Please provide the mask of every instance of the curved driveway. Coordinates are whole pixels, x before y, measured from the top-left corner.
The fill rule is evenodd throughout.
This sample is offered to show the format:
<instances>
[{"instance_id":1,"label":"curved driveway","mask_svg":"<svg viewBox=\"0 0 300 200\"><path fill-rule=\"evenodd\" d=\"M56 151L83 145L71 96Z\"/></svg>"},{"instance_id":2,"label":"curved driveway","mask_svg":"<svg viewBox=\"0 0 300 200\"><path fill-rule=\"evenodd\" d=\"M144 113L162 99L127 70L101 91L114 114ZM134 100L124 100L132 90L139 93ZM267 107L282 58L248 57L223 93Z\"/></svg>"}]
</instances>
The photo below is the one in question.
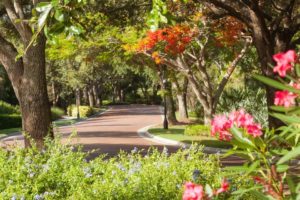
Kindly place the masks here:
<instances>
[{"instance_id":1,"label":"curved driveway","mask_svg":"<svg viewBox=\"0 0 300 200\"><path fill-rule=\"evenodd\" d=\"M156 143L150 140L140 137L137 133L138 130L144 127L161 123L161 114L159 106L151 105L121 105L119 106L112 106L109 110L102 114L80 122L70 126L65 126L57 128L55 131L63 135L63 139L65 142L72 132L77 131L77 136L71 140L73 144L82 144L84 151L96 150L90 157L94 157L102 153L108 154L108 156L114 156L121 150L129 152L135 148L146 150L152 146L156 147L161 150L163 149L164 145ZM23 136L17 135L18 136L9 137L2 140L5 144L10 144L14 141L22 144ZM173 153L179 147L171 146L166 147Z\"/></svg>"},{"instance_id":2,"label":"curved driveway","mask_svg":"<svg viewBox=\"0 0 300 200\"><path fill-rule=\"evenodd\" d=\"M139 149L148 149L151 145L162 149L163 145L151 141L140 137L137 133L138 130L144 127L161 123L161 113L158 106L140 105L121 105L119 106L114 106L106 112L101 115L90 118L73 126L61 127L59 128L59 132L65 135L70 135L68 134L75 130L77 131L78 140L74 140L75 142L83 145L85 151L96 150L98 151L93 154L106 153L110 156L117 154L121 150L129 152L136 147ZM167 146L172 151L176 150L177 148L173 146Z\"/></svg>"},{"instance_id":3,"label":"curved driveway","mask_svg":"<svg viewBox=\"0 0 300 200\"><path fill-rule=\"evenodd\" d=\"M147 149L151 147L157 148L161 151L165 145L154 142L151 140L140 137L137 132L138 130L147 126L158 124L162 122L161 114L159 106L150 105L122 105L118 106L113 106L106 112L100 115L88 119L70 126L59 127L56 131L63 135L63 141L67 140L72 132L77 131L77 136L72 139L72 144L79 144L83 145L83 151L89 151L94 150L89 157L89 159L96 157L101 153L109 154L107 156L114 156L121 150L129 152L136 147L140 150L145 149L142 153L146 153ZM23 144L23 135L18 135L12 137L4 138L1 142L0 146L13 143L14 141L21 145ZM229 159L222 159L222 165L236 165L241 163L240 158L232 157ZM174 152L180 147L167 145L167 147L169 152ZM207 153L215 153L215 151L204 151Z\"/></svg>"}]
</instances>

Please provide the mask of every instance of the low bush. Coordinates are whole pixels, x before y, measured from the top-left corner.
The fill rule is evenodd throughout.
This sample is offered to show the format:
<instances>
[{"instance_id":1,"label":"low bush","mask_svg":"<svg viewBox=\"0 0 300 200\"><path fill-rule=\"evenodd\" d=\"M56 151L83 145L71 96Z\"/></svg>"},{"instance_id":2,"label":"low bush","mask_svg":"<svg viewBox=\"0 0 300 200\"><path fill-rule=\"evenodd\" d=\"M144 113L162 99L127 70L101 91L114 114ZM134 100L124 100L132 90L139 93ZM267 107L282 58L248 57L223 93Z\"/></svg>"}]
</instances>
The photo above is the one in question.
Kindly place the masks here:
<instances>
[{"instance_id":1,"label":"low bush","mask_svg":"<svg viewBox=\"0 0 300 200\"><path fill-rule=\"evenodd\" d=\"M209 127L205 125L187 125L185 129L184 134L190 136L210 136L210 127Z\"/></svg>"},{"instance_id":2,"label":"low bush","mask_svg":"<svg viewBox=\"0 0 300 200\"><path fill-rule=\"evenodd\" d=\"M92 107L86 106L79 106L79 113L81 118L85 118L90 116L94 114L94 109ZM77 107L76 105L70 105L67 109L68 115L73 117L77 117L77 112L78 114Z\"/></svg>"},{"instance_id":3,"label":"low bush","mask_svg":"<svg viewBox=\"0 0 300 200\"><path fill-rule=\"evenodd\" d=\"M20 111L18 106L14 106L10 104L3 101L0 101L0 114L20 114Z\"/></svg>"},{"instance_id":4,"label":"low bush","mask_svg":"<svg viewBox=\"0 0 300 200\"><path fill-rule=\"evenodd\" d=\"M220 181L224 175L219 166L218 156L214 155L208 155L203 153L197 148L186 149L170 155L166 150L161 153L154 149L145 156L141 156L135 148L131 154L121 153L116 157L109 159L104 159L104 155L88 162L84 159L88 155L80 151L74 151L72 146L64 145L60 145L59 142L48 142L44 151L40 153L35 148L31 149L15 149L8 151L4 149L0 149L0 193L1 199L47 199L51 200L62 199L96 199L100 200L113 199L142 199L146 200L171 199L182 199L183 189L183 183L188 180L201 184L207 183L216 187L220 186ZM243 185L253 183L244 175L231 177L231 183L229 192L234 191ZM227 199L225 194L221 194L219 199ZM243 199L251 199L249 196Z\"/></svg>"},{"instance_id":5,"label":"low bush","mask_svg":"<svg viewBox=\"0 0 300 200\"><path fill-rule=\"evenodd\" d=\"M0 129L4 129L13 128L21 127L22 125L22 119L20 115L18 114L0 114Z\"/></svg>"},{"instance_id":6,"label":"low bush","mask_svg":"<svg viewBox=\"0 0 300 200\"><path fill-rule=\"evenodd\" d=\"M102 103L105 107L105 105L109 105L113 102L110 100L103 100Z\"/></svg>"},{"instance_id":7,"label":"low bush","mask_svg":"<svg viewBox=\"0 0 300 200\"><path fill-rule=\"evenodd\" d=\"M64 110L58 107L51 107L51 113L52 121L54 121L58 119L63 118L61 117L65 114Z\"/></svg>"}]
</instances>

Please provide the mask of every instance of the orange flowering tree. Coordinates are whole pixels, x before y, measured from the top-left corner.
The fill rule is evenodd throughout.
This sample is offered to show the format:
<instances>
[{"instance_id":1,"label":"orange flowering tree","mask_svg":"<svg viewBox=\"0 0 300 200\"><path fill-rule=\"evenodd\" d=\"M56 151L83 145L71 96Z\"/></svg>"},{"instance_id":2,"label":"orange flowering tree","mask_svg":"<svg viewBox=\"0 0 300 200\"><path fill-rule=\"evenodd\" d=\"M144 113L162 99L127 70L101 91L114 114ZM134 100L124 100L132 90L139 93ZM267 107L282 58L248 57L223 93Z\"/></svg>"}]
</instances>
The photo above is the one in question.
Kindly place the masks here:
<instances>
[{"instance_id":1,"label":"orange flowering tree","mask_svg":"<svg viewBox=\"0 0 300 200\"><path fill-rule=\"evenodd\" d=\"M250 39L243 40L244 46L237 49L240 49L231 60L224 60L221 55L229 49L219 48L217 40L224 42L223 47L235 44L242 40L241 34L225 33L221 34L221 32L208 21L200 16L201 22L199 26L193 26L186 24L179 24L159 29L155 31L149 31L145 37L139 41L137 45L134 48L135 52L144 54L150 57L158 64L165 65L170 69L183 74L188 79L194 93L204 110L204 123L209 124L213 115L215 112L218 101L231 75L239 62L245 54L250 44ZM219 76L224 76L220 81ZM221 73L215 73L221 71Z\"/></svg>"}]
</instances>

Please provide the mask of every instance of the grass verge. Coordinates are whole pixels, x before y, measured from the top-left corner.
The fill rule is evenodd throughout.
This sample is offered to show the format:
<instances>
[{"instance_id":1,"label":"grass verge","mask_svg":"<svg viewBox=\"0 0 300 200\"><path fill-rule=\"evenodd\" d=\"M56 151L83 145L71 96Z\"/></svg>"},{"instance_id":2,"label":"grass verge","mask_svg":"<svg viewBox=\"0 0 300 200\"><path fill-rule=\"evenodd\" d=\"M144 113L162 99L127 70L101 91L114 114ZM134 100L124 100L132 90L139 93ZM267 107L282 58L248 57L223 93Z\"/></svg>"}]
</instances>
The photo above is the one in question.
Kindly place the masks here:
<instances>
[{"instance_id":1,"label":"grass verge","mask_svg":"<svg viewBox=\"0 0 300 200\"><path fill-rule=\"evenodd\" d=\"M8 129L4 129L0 130L0 137L7 136L7 135L15 133L21 131L21 128L10 128Z\"/></svg>"},{"instance_id":2,"label":"grass verge","mask_svg":"<svg viewBox=\"0 0 300 200\"><path fill-rule=\"evenodd\" d=\"M87 119L85 118L82 118L78 119L62 119L54 121L53 124L56 127L58 127L72 125L78 122ZM16 127L18 128L14 128L4 129L0 130L0 137L8 136L8 135L22 131L20 127ZM107 110L107 107L102 107L104 108L94 108L96 113L101 113Z\"/></svg>"},{"instance_id":3,"label":"grass verge","mask_svg":"<svg viewBox=\"0 0 300 200\"><path fill-rule=\"evenodd\" d=\"M221 141L218 140L212 137L200 136L190 136L184 135L184 132L185 126L179 125L181 126L170 126L168 130L166 130L161 127L155 127L148 130L150 134L164 138L173 140L190 144L194 143L195 144L199 144L210 147L221 148L225 148L227 149L232 147L231 145L225 142Z\"/></svg>"}]
</instances>

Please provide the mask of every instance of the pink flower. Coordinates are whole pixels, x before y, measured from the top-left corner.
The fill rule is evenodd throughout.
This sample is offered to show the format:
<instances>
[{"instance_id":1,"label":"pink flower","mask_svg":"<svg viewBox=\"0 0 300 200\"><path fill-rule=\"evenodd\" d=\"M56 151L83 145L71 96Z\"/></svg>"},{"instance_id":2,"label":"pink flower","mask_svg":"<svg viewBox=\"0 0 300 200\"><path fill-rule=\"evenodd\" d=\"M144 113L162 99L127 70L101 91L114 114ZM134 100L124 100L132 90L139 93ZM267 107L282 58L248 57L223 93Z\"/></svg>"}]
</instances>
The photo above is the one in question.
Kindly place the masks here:
<instances>
[{"instance_id":1,"label":"pink flower","mask_svg":"<svg viewBox=\"0 0 300 200\"><path fill-rule=\"evenodd\" d=\"M300 83L298 82L294 83L292 80L289 85L290 85L295 88L295 89L300 90Z\"/></svg>"},{"instance_id":2,"label":"pink flower","mask_svg":"<svg viewBox=\"0 0 300 200\"><path fill-rule=\"evenodd\" d=\"M193 184L195 183L190 182L186 182L184 186L185 188L185 192L184 190L183 198L181 199L186 200L200 200L202 199L204 194L203 187L204 186Z\"/></svg>"},{"instance_id":3,"label":"pink flower","mask_svg":"<svg viewBox=\"0 0 300 200\"><path fill-rule=\"evenodd\" d=\"M226 115L217 115L219 116L215 116L211 123L212 127L211 130L211 134L212 136L216 136L216 134L219 134L219 139L221 140L225 140L227 141L231 139L232 137L231 133L228 131L233 125L233 121L228 119Z\"/></svg>"},{"instance_id":4,"label":"pink flower","mask_svg":"<svg viewBox=\"0 0 300 200\"><path fill-rule=\"evenodd\" d=\"M261 130L261 126L258 124L252 123L254 124L249 125L246 127L247 133L253 136L253 137L257 137L262 135L263 134Z\"/></svg>"},{"instance_id":5,"label":"pink flower","mask_svg":"<svg viewBox=\"0 0 300 200\"><path fill-rule=\"evenodd\" d=\"M225 179L224 179L221 184L221 188L220 188L214 193L219 194L225 192L229 190L229 182Z\"/></svg>"},{"instance_id":6,"label":"pink flower","mask_svg":"<svg viewBox=\"0 0 300 200\"><path fill-rule=\"evenodd\" d=\"M295 104L295 98L298 96L292 93L293 92L285 91L277 91L275 94L274 104L277 105L283 106L286 107L290 107L290 106Z\"/></svg>"},{"instance_id":7,"label":"pink flower","mask_svg":"<svg viewBox=\"0 0 300 200\"><path fill-rule=\"evenodd\" d=\"M229 131L225 130L223 130L219 132L219 138L220 140L229 141L232 139L232 135Z\"/></svg>"},{"instance_id":8,"label":"pink flower","mask_svg":"<svg viewBox=\"0 0 300 200\"><path fill-rule=\"evenodd\" d=\"M240 127L245 128L245 127L254 123L254 119L253 118L250 114L246 113L245 112L244 110L240 110L239 112L238 110L238 114L236 120L237 125L240 129Z\"/></svg>"},{"instance_id":9,"label":"pink flower","mask_svg":"<svg viewBox=\"0 0 300 200\"><path fill-rule=\"evenodd\" d=\"M225 126L228 121L227 117L225 116L227 115L219 115L215 116L211 123L212 128L211 131L211 135L214 136L216 136L214 135L224 129Z\"/></svg>"},{"instance_id":10,"label":"pink flower","mask_svg":"<svg viewBox=\"0 0 300 200\"><path fill-rule=\"evenodd\" d=\"M285 77L286 76L286 72L292 68L292 67L291 63L296 61L297 57L296 52L294 50L290 50L285 53L279 53L274 55L273 58L276 62L278 64L274 67L273 71L278 73L281 77Z\"/></svg>"},{"instance_id":11,"label":"pink flower","mask_svg":"<svg viewBox=\"0 0 300 200\"><path fill-rule=\"evenodd\" d=\"M238 128L242 128L247 131L248 134L254 136L252 137L257 137L262 135L261 127L260 125L255 123L254 120L253 116L247 113L242 109L238 111L234 111L229 114L228 117L225 115L218 115L212 120L211 127L211 135L215 137L217 133L218 135L220 140L223 140L228 141L232 139L232 133L231 135L230 130L235 124Z\"/></svg>"}]
</instances>

